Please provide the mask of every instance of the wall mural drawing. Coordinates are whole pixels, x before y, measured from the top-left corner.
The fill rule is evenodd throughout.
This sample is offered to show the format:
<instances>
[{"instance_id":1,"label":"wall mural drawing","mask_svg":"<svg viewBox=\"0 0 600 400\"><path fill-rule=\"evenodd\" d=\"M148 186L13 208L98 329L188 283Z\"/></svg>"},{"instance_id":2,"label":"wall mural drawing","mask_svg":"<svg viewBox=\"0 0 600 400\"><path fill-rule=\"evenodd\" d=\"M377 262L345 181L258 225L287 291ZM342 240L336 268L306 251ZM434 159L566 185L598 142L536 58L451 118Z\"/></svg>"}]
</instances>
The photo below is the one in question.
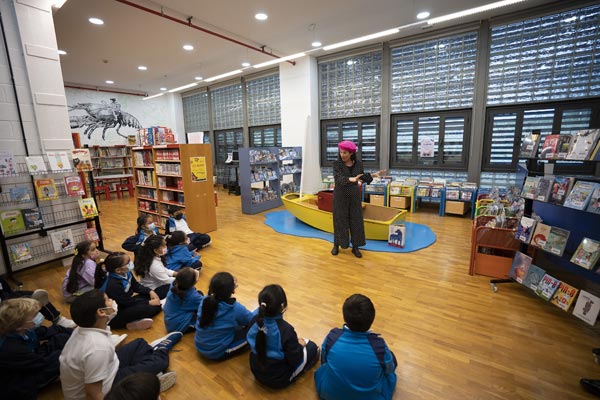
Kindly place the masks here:
<instances>
[{"instance_id":1,"label":"wall mural drawing","mask_svg":"<svg viewBox=\"0 0 600 400\"><path fill-rule=\"evenodd\" d=\"M85 128L83 135L90 139L92 134L96 129L103 128L102 133L102 141L106 140L105 135L108 129L112 128L116 128L116 133L123 138L127 138L127 135L123 135L119 131L121 127L128 127L141 130L142 126L137 118L131 114L121 110L121 105L115 98L111 98L109 103L102 99L100 103L81 102L68 106L71 129L81 128ZM71 111L84 110L87 114L76 114Z\"/></svg>"}]
</instances>

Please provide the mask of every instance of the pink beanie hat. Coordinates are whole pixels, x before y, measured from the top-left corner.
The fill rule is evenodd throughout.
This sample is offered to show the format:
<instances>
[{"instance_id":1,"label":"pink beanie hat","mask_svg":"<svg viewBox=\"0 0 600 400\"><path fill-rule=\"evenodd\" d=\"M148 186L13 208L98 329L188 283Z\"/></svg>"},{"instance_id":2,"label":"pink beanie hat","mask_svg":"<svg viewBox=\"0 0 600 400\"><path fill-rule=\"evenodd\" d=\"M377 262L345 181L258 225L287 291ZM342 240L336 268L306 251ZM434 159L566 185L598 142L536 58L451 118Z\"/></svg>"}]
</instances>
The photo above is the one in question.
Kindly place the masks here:
<instances>
[{"instance_id":1,"label":"pink beanie hat","mask_svg":"<svg viewBox=\"0 0 600 400\"><path fill-rule=\"evenodd\" d=\"M351 153L355 153L357 150L357 146L351 141L343 141L338 144L338 146L339 150L343 150L347 151Z\"/></svg>"}]
</instances>

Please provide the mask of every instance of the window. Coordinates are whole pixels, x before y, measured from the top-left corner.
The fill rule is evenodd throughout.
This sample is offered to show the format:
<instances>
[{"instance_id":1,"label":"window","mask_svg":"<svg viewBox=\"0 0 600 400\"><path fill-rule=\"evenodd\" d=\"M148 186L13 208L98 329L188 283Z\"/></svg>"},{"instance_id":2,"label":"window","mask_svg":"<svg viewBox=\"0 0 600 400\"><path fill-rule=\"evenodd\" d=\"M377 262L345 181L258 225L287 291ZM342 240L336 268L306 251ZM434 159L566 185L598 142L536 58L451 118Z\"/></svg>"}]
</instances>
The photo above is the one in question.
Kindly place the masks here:
<instances>
[{"instance_id":1,"label":"window","mask_svg":"<svg viewBox=\"0 0 600 400\"><path fill-rule=\"evenodd\" d=\"M321 147L322 151L321 156L321 166L331 166L338 157L338 142L345 140L353 141L358 147L357 155L366 167L378 168L379 164L378 150L379 124L379 118L362 118L357 119L321 121Z\"/></svg>"},{"instance_id":2,"label":"window","mask_svg":"<svg viewBox=\"0 0 600 400\"><path fill-rule=\"evenodd\" d=\"M391 168L437 168L466 170L467 163L471 110L464 111L409 114L396 115L392 117L392 125ZM434 150L432 157L421 157L422 143L428 139L432 139Z\"/></svg>"},{"instance_id":3,"label":"window","mask_svg":"<svg viewBox=\"0 0 600 400\"><path fill-rule=\"evenodd\" d=\"M186 133L193 132L205 132L209 131L209 123L210 117L208 109L208 92L203 92L182 98L183 113L185 130Z\"/></svg>"},{"instance_id":4,"label":"window","mask_svg":"<svg viewBox=\"0 0 600 400\"><path fill-rule=\"evenodd\" d=\"M224 164L225 160L227 159L228 153L232 152L243 146L243 134L242 129L233 129L231 130L215 131L215 140L216 164Z\"/></svg>"},{"instance_id":5,"label":"window","mask_svg":"<svg viewBox=\"0 0 600 400\"><path fill-rule=\"evenodd\" d=\"M215 130L221 130L226 129L239 128L243 126L242 88L240 83L223 87L211 91L212 110L213 126Z\"/></svg>"},{"instance_id":6,"label":"window","mask_svg":"<svg viewBox=\"0 0 600 400\"><path fill-rule=\"evenodd\" d=\"M250 128L250 147L281 147L282 145L281 127L278 124L273 126L255 127Z\"/></svg>"},{"instance_id":7,"label":"window","mask_svg":"<svg viewBox=\"0 0 600 400\"><path fill-rule=\"evenodd\" d=\"M247 81L246 83L247 105L248 120L249 126L254 126L280 124L281 120L280 99L280 86L279 73Z\"/></svg>"}]
</instances>

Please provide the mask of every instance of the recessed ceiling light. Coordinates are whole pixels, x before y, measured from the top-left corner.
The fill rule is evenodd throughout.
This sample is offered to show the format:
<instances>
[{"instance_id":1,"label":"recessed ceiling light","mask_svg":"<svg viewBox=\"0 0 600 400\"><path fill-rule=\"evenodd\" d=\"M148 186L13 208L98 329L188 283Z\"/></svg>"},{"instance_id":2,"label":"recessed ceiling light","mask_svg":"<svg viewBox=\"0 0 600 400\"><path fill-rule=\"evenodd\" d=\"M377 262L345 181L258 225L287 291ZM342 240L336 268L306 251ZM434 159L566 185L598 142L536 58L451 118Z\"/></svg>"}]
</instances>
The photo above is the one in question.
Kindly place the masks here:
<instances>
[{"instance_id":1,"label":"recessed ceiling light","mask_svg":"<svg viewBox=\"0 0 600 400\"><path fill-rule=\"evenodd\" d=\"M194 50L194 46L193 46L189 44L185 44L184 46L183 44L183 49L187 51L191 51Z\"/></svg>"},{"instance_id":2,"label":"recessed ceiling light","mask_svg":"<svg viewBox=\"0 0 600 400\"><path fill-rule=\"evenodd\" d=\"M246 61L241 63L242 67L248 67L252 65L248 62Z\"/></svg>"},{"instance_id":3,"label":"recessed ceiling light","mask_svg":"<svg viewBox=\"0 0 600 400\"><path fill-rule=\"evenodd\" d=\"M268 15L266 13L260 12L255 14L255 19L260 20L258 21L263 21L268 19Z\"/></svg>"},{"instance_id":4,"label":"recessed ceiling light","mask_svg":"<svg viewBox=\"0 0 600 400\"><path fill-rule=\"evenodd\" d=\"M109 80L104 81L108 84L114 84L114 81L110 80Z\"/></svg>"},{"instance_id":5,"label":"recessed ceiling light","mask_svg":"<svg viewBox=\"0 0 600 400\"><path fill-rule=\"evenodd\" d=\"M57 51L59 55L66 55L67 53L66 51L58 49Z\"/></svg>"},{"instance_id":6,"label":"recessed ceiling light","mask_svg":"<svg viewBox=\"0 0 600 400\"><path fill-rule=\"evenodd\" d=\"M103 25L104 23L104 21L103 20L98 18L92 17L93 18L89 18L89 22L96 25Z\"/></svg>"},{"instance_id":7,"label":"recessed ceiling light","mask_svg":"<svg viewBox=\"0 0 600 400\"><path fill-rule=\"evenodd\" d=\"M311 43L312 47L321 47L322 45L323 44L319 41L314 41Z\"/></svg>"},{"instance_id":8,"label":"recessed ceiling light","mask_svg":"<svg viewBox=\"0 0 600 400\"><path fill-rule=\"evenodd\" d=\"M168 89L164 87L161 87L160 89L161 91L165 91Z\"/></svg>"},{"instance_id":9,"label":"recessed ceiling light","mask_svg":"<svg viewBox=\"0 0 600 400\"><path fill-rule=\"evenodd\" d=\"M201 76L196 76L195 79L196 80L201 81L199 80L203 80L203 77Z\"/></svg>"},{"instance_id":10,"label":"recessed ceiling light","mask_svg":"<svg viewBox=\"0 0 600 400\"><path fill-rule=\"evenodd\" d=\"M143 71L147 70L147 67L143 65L141 65L137 67L137 69Z\"/></svg>"},{"instance_id":11,"label":"recessed ceiling light","mask_svg":"<svg viewBox=\"0 0 600 400\"><path fill-rule=\"evenodd\" d=\"M424 19L429 17L430 16L430 12L426 11L421 11L423 12L419 12L416 17L418 18L416 19Z\"/></svg>"}]
</instances>

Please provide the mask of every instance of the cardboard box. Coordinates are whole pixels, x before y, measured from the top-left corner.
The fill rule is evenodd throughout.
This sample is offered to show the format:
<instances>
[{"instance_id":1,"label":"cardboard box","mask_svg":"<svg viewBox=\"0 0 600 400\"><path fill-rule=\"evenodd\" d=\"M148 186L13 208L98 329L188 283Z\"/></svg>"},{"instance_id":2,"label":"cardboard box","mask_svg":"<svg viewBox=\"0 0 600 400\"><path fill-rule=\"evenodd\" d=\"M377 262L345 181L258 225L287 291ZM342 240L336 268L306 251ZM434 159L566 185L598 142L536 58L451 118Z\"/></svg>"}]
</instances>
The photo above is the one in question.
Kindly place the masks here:
<instances>
[{"instance_id":1,"label":"cardboard box","mask_svg":"<svg viewBox=\"0 0 600 400\"><path fill-rule=\"evenodd\" d=\"M396 196L390 196L390 207L397 208L406 209L410 208L410 197Z\"/></svg>"},{"instance_id":2,"label":"cardboard box","mask_svg":"<svg viewBox=\"0 0 600 400\"><path fill-rule=\"evenodd\" d=\"M385 197L384 195L380 195L370 194L369 197L369 203L375 205L384 206L385 204Z\"/></svg>"},{"instance_id":3,"label":"cardboard box","mask_svg":"<svg viewBox=\"0 0 600 400\"><path fill-rule=\"evenodd\" d=\"M454 201L446 201L445 212L447 214L453 214L464 215L470 208L470 203L468 202Z\"/></svg>"}]
</instances>

